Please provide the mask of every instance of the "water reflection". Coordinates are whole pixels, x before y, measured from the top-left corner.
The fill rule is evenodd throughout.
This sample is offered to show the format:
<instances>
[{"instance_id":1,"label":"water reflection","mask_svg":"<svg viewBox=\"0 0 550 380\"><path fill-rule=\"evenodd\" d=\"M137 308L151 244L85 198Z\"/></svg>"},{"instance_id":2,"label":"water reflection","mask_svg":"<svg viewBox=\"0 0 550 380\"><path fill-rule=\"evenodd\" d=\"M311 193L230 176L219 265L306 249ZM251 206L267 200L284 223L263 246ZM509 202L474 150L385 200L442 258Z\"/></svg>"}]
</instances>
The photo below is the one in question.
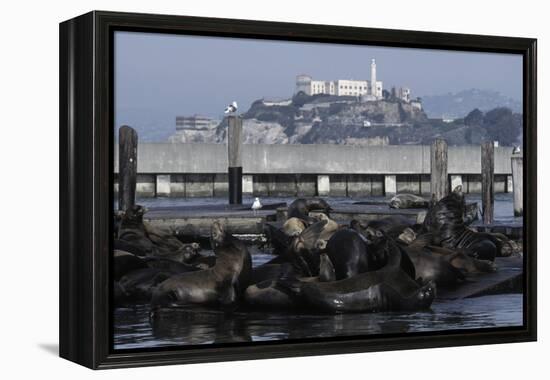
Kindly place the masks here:
<instances>
[{"instance_id":1,"label":"water reflection","mask_svg":"<svg viewBox=\"0 0 550 380\"><path fill-rule=\"evenodd\" d=\"M115 348L120 349L204 344L311 338L360 335L400 333L460 329L472 329L492 327L518 326L522 324L522 294L507 294L481 297L450 302L435 302L430 311L409 313L391 313L322 315L248 311L225 313L213 310L182 309L178 310L165 310L158 313L150 321L148 305L139 305L132 308L120 308L115 310Z\"/></svg>"}]
</instances>

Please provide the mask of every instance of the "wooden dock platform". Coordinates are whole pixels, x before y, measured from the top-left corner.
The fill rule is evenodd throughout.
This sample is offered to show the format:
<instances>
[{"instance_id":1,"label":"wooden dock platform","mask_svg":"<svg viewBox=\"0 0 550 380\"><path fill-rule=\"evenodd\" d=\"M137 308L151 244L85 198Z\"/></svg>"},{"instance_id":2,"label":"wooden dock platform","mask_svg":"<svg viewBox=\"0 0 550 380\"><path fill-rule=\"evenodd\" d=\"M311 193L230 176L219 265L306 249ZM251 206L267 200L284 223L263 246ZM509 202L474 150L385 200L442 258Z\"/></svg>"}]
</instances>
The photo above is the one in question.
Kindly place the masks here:
<instances>
[{"instance_id":1,"label":"wooden dock platform","mask_svg":"<svg viewBox=\"0 0 550 380\"><path fill-rule=\"evenodd\" d=\"M460 285L455 289L442 289L437 291L437 298L442 299L451 300L476 297L494 294L507 293L518 293L522 291L523 285L523 257L498 257L495 261L498 269L493 273L486 273L473 275L469 275L466 282Z\"/></svg>"},{"instance_id":2,"label":"wooden dock platform","mask_svg":"<svg viewBox=\"0 0 550 380\"><path fill-rule=\"evenodd\" d=\"M266 205L256 212L252 211L248 205L226 205L188 206L164 208L150 208L144 216L144 220L154 226L167 229L178 235L209 236L211 223L215 220L221 220L225 222L229 232L235 234L261 234L265 223L285 219L287 209L286 205L277 204L273 205ZM349 223L352 219L365 220L374 220L383 218L387 216L396 215L404 216L414 223L418 221L419 215L423 210L402 210L392 209L385 205L376 204L368 205L345 204L334 207L330 214L332 219L340 223Z\"/></svg>"},{"instance_id":3,"label":"wooden dock platform","mask_svg":"<svg viewBox=\"0 0 550 380\"><path fill-rule=\"evenodd\" d=\"M226 225L229 232L233 234L263 234L265 222L281 222L286 220L287 206L283 203L265 204L262 209L255 212L250 209L250 205L208 205L150 208L144 216L144 220L154 226L169 230L178 235L207 237L210 233L210 226L214 220L222 220ZM413 223L421 223L425 217L426 209L393 209L382 203L360 204L350 203L335 205L330 213L331 218L341 224L347 224L353 219L368 221L380 219L390 216L401 216L407 218ZM472 228L485 232L498 232L515 239L521 239L523 235L523 226L519 224L500 224L496 223L489 225L473 224Z\"/></svg>"}]
</instances>

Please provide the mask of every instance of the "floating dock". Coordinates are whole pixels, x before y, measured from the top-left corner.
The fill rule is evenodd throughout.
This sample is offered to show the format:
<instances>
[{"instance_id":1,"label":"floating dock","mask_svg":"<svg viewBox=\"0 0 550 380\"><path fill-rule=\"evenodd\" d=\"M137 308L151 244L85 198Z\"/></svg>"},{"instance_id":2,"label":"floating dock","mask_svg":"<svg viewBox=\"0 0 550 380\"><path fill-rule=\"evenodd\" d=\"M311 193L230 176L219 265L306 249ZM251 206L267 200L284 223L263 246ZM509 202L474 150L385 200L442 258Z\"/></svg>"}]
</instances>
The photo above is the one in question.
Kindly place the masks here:
<instances>
[{"instance_id":1,"label":"floating dock","mask_svg":"<svg viewBox=\"0 0 550 380\"><path fill-rule=\"evenodd\" d=\"M454 289L443 289L437 291L437 299L452 300L476 297L495 294L510 293L521 293L523 289L523 257L496 257L495 262L497 269L494 273L483 273L472 275L468 275L466 281Z\"/></svg>"},{"instance_id":2,"label":"floating dock","mask_svg":"<svg viewBox=\"0 0 550 380\"><path fill-rule=\"evenodd\" d=\"M283 202L273 204L266 204L262 209L255 212L250 209L250 205L211 205L150 208L144 216L145 221L156 227L166 229L179 236L202 237L208 237L210 233L210 227L213 221L220 220L225 223L229 232L233 234L263 234L265 223L283 222L287 217L287 205ZM426 213L426 209L393 209L384 203L374 202L357 204L352 203L335 205L330 213L332 219L341 224L347 224L353 219L368 221L381 219L390 216L399 216L407 218L413 223L422 223ZM482 225L477 222L470 227L481 232L499 232L515 240L523 238L523 225L519 223Z\"/></svg>"}]
</instances>

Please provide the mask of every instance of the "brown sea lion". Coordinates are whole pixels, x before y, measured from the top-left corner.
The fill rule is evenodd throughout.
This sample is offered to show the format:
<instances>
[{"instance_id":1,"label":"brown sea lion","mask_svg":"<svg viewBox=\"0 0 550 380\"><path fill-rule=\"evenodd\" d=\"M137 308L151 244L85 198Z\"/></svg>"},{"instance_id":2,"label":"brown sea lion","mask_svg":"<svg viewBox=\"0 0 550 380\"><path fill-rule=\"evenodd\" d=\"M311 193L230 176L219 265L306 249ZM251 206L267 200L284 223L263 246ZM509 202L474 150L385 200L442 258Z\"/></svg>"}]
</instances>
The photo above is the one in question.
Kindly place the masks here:
<instances>
[{"instance_id":1,"label":"brown sea lion","mask_svg":"<svg viewBox=\"0 0 550 380\"><path fill-rule=\"evenodd\" d=\"M389 207L397 209L408 209L425 208L429 208L430 201L421 197L417 195L412 194L402 193L403 194L398 194L391 198L389 202Z\"/></svg>"},{"instance_id":2,"label":"brown sea lion","mask_svg":"<svg viewBox=\"0 0 550 380\"><path fill-rule=\"evenodd\" d=\"M306 223L304 220L294 217L290 217L292 218L287 219L283 225L281 230L287 235L292 237L297 236L304 230L306 229Z\"/></svg>"},{"instance_id":3,"label":"brown sea lion","mask_svg":"<svg viewBox=\"0 0 550 380\"><path fill-rule=\"evenodd\" d=\"M323 212L328 215L332 209L328 203L324 199L320 198L298 198L291 203L288 208L288 218L295 217L309 222L311 219L308 212L315 211L319 211Z\"/></svg>"},{"instance_id":4,"label":"brown sea lion","mask_svg":"<svg viewBox=\"0 0 550 380\"><path fill-rule=\"evenodd\" d=\"M317 213L319 214L314 214L314 218L315 218L320 221L324 221L323 220L327 221L327 223L324 227L319 237L319 240L328 241L332 237L334 233L340 229L341 229L341 226L336 222L328 217L326 214L322 213Z\"/></svg>"},{"instance_id":5,"label":"brown sea lion","mask_svg":"<svg viewBox=\"0 0 550 380\"><path fill-rule=\"evenodd\" d=\"M226 232L222 224L217 221L212 224L211 233L211 245L216 256L216 263L212 268L204 270L175 275L159 284L153 293L152 302L152 309L165 306L177 306L193 304L199 304L207 306L219 306L223 308L233 308L238 304L246 287L249 283L252 266L250 254L245 244Z\"/></svg>"}]
</instances>

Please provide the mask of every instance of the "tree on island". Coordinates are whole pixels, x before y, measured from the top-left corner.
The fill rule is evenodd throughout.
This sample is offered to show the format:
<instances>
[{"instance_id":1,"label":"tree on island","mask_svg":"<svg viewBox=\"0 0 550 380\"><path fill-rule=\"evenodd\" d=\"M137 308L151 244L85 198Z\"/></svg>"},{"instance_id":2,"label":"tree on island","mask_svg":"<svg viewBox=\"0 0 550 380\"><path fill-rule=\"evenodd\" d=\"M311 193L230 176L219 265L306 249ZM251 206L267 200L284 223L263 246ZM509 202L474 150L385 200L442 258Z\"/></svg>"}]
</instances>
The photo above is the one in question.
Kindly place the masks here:
<instances>
[{"instance_id":1,"label":"tree on island","mask_svg":"<svg viewBox=\"0 0 550 380\"><path fill-rule=\"evenodd\" d=\"M468 126L481 126L483 123L484 115L482 111L481 111L477 108L476 108L468 114L464 119L464 124Z\"/></svg>"},{"instance_id":2,"label":"tree on island","mask_svg":"<svg viewBox=\"0 0 550 380\"><path fill-rule=\"evenodd\" d=\"M510 146L517 142L517 138L521 133L522 125L521 116L518 114L514 114L511 109L504 107L499 107L487 112L484 117L483 125L491 139L494 141L499 141L500 145Z\"/></svg>"}]
</instances>

